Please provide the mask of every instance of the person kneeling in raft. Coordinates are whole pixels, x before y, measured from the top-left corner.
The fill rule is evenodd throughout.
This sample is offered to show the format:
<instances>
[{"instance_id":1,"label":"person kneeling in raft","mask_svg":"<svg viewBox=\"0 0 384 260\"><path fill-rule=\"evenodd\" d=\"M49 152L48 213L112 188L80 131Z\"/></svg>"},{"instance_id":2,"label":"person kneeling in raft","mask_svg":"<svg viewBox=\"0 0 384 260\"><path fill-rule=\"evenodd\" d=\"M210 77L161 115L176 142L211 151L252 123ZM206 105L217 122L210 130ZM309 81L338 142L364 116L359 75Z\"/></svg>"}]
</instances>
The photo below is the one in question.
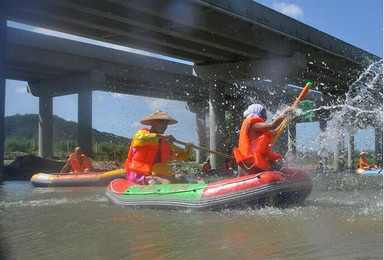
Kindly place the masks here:
<instances>
[{"instance_id":1,"label":"person kneeling in raft","mask_svg":"<svg viewBox=\"0 0 384 260\"><path fill-rule=\"evenodd\" d=\"M172 135L168 135L164 133L168 125L177 123L177 121L162 111L159 110L140 121L141 124L146 125L150 125L151 129L143 128L137 131L131 143L127 158L125 162L125 169L127 173L126 178L135 183L143 185L150 183L168 184L175 180L181 181L185 178L180 174L173 175L170 166L167 164L170 159L181 161L190 158L193 154L193 144L189 142L185 145L186 149L175 146L172 142L176 140Z\"/></svg>"},{"instance_id":2,"label":"person kneeling in raft","mask_svg":"<svg viewBox=\"0 0 384 260\"><path fill-rule=\"evenodd\" d=\"M238 147L233 150L237 165L239 165L238 170L238 176L247 175L272 170L279 170L282 166L282 161L281 163L282 156L271 151L273 136L278 130L283 120L292 113L293 109L294 108L288 107L284 110L283 115L279 116L270 123L266 122L267 118L266 108L259 104L253 104L248 107L248 109L244 111L244 119L240 131Z\"/></svg>"}]
</instances>

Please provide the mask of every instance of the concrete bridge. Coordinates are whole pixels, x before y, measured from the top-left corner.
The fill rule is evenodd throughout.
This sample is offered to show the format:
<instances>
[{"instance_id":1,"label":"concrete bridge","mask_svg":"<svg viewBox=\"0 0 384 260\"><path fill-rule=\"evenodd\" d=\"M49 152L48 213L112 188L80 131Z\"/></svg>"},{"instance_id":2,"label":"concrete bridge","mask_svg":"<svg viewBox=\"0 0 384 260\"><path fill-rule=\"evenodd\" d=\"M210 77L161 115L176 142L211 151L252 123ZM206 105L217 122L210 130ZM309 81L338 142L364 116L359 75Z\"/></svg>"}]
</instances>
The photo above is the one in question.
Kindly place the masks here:
<instances>
[{"instance_id":1,"label":"concrete bridge","mask_svg":"<svg viewBox=\"0 0 384 260\"><path fill-rule=\"evenodd\" d=\"M245 105L240 102L241 84L253 84L254 94L261 97L273 89L280 93L283 89L292 94L274 97L273 102L277 104L296 95L296 91L286 84L304 85L310 79L320 94L312 93L309 98L324 103L331 101L320 97L322 93L342 98L350 85L365 67L380 58L252 1L244 0L230 1L226 0L144 1L104 0L95 1L57 0L33 0L27 1L15 0L1 2L0 55L1 90L0 95L0 127L4 128L5 78L28 81L28 91L39 98L40 117L39 136L39 156L46 157L52 155L52 96L79 93L79 144L90 152L92 140L90 134L92 123L92 90L98 90L187 101L190 110L196 113L196 123L198 127L197 144L203 143L205 137L201 130L207 110L210 118L210 136L209 145L212 150L224 151L222 136L216 134L223 126L225 112L231 110L240 125L241 113ZM193 66L177 63L73 41L7 28L7 20L54 30L93 39L148 51L192 62ZM382 130L377 130L377 150L382 151ZM326 126L326 115L319 114L317 118L323 131ZM4 130L0 139L1 164L4 148ZM219 159L214 156L211 163L215 167ZM291 127L291 139L295 136L295 128ZM270 81L268 91L263 78ZM288 147L276 147L284 152ZM334 167L339 168L337 159ZM261 79L254 84L255 78ZM339 152L336 147L335 157Z\"/></svg>"}]
</instances>

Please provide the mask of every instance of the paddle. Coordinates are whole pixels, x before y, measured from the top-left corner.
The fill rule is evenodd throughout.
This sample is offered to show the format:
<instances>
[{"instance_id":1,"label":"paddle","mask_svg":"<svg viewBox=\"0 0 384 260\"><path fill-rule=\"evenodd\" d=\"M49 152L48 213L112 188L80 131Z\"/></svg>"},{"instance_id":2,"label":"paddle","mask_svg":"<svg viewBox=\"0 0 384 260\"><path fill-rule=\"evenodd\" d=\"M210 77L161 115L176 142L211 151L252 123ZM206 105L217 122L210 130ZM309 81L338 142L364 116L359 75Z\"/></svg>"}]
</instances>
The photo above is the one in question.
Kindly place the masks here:
<instances>
[{"instance_id":1,"label":"paddle","mask_svg":"<svg viewBox=\"0 0 384 260\"><path fill-rule=\"evenodd\" d=\"M312 84L311 82L308 82L303 89L293 105L292 104L292 108L296 108L297 105L305 98L309 91ZM272 144L275 144L278 139L279 138L286 127L292 119L292 116L288 116L290 117L285 118L282 123L276 135L274 136Z\"/></svg>"},{"instance_id":2,"label":"paddle","mask_svg":"<svg viewBox=\"0 0 384 260\"><path fill-rule=\"evenodd\" d=\"M215 151L202 147L197 146L193 144L192 146L193 148L201 150L207 152L214 154L230 159L235 159L235 157L233 156L222 153ZM176 140L173 142L185 145L188 143L180 141L178 141L180 140Z\"/></svg>"},{"instance_id":3,"label":"paddle","mask_svg":"<svg viewBox=\"0 0 384 260\"><path fill-rule=\"evenodd\" d=\"M235 159L235 157L233 156L222 153L208 149L203 147L197 146L193 144L192 143L192 147L196 149L200 150L214 154L230 159ZM187 143L182 141L176 140L173 141L173 142L184 145L187 145ZM158 137L162 138L162 137L158 135Z\"/></svg>"}]
</instances>

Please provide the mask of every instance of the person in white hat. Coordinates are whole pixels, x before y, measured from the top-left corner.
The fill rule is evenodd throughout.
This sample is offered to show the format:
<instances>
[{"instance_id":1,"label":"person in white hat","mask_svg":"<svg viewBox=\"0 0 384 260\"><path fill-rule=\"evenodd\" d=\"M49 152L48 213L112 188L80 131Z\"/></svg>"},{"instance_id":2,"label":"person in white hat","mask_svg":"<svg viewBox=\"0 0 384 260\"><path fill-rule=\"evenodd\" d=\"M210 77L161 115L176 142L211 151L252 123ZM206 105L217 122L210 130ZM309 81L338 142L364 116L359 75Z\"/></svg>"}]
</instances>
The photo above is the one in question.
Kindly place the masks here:
<instances>
[{"instance_id":1,"label":"person in white hat","mask_svg":"<svg viewBox=\"0 0 384 260\"><path fill-rule=\"evenodd\" d=\"M271 122L266 122L267 118L267 110L260 104L252 104L244 111L243 115L244 117L240 131L238 147L235 147L233 151L238 168L238 176L248 175L265 171L281 169L282 165L282 155L272 152L273 136L279 129L284 119L294 112L292 107L288 107L284 110L283 114L278 116Z\"/></svg>"},{"instance_id":2,"label":"person in white hat","mask_svg":"<svg viewBox=\"0 0 384 260\"><path fill-rule=\"evenodd\" d=\"M193 153L193 144L189 142L186 145L185 149L174 145L173 143L176 139L171 135L164 134L165 131L168 125L177 123L177 121L165 113L159 110L140 121L141 125L151 125L151 129L143 128L137 131L131 143L127 158L125 162L125 169L127 173L127 179L135 183L144 185L157 183L162 184L168 184L173 181L182 180L184 176L180 175L173 175L171 169L168 164L168 160L185 160L191 157Z\"/></svg>"}]
</instances>

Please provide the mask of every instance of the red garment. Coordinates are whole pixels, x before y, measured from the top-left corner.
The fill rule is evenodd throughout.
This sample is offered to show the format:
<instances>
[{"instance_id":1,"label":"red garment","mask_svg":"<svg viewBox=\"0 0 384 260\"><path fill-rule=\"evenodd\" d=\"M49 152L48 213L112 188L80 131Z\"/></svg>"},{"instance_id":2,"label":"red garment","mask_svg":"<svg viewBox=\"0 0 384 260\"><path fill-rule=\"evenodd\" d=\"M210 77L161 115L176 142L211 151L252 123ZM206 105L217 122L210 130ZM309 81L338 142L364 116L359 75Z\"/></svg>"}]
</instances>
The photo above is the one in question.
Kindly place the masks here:
<instances>
[{"instance_id":1,"label":"red garment","mask_svg":"<svg viewBox=\"0 0 384 260\"><path fill-rule=\"evenodd\" d=\"M151 171L152 166L155 162L158 163L167 163L170 157L171 149L171 144L166 142L162 139L160 139L159 143L155 145L132 146L135 140L135 136L131 144L128 156L125 162L125 169L127 172L132 171L136 173L144 174L149 176ZM140 130L146 130L149 134L150 129L144 128Z\"/></svg>"},{"instance_id":2,"label":"red garment","mask_svg":"<svg viewBox=\"0 0 384 260\"><path fill-rule=\"evenodd\" d=\"M76 157L76 153L74 153L69 155L71 168L72 168L73 172L78 173L83 173L86 168L91 169L92 169L92 166L85 154L81 154L81 161Z\"/></svg>"},{"instance_id":3,"label":"red garment","mask_svg":"<svg viewBox=\"0 0 384 260\"><path fill-rule=\"evenodd\" d=\"M258 131L257 136L254 140L250 140L249 136L249 132L253 124L261 122L265 122L263 119L257 116L253 116L244 119L241 127L239 139L239 143L238 148L234 148L234 154L236 162L240 165L244 165L243 161L245 160L250 161L250 159L253 159L253 163L252 167L256 167L262 170L266 171L271 169L270 162L281 158L283 157L279 154L271 152L272 140L273 140L272 135L269 131ZM256 146L256 150L252 151L252 146Z\"/></svg>"},{"instance_id":4,"label":"red garment","mask_svg":"<svg viewBox=\"0 0 384 260\"><path fill-rule=\"evenodd\" d=\"M203 165L203 170L204 172L208 172L211 171L211 167L210 162L209 164L208 162Z\"/></svg>"}]
</instances>

